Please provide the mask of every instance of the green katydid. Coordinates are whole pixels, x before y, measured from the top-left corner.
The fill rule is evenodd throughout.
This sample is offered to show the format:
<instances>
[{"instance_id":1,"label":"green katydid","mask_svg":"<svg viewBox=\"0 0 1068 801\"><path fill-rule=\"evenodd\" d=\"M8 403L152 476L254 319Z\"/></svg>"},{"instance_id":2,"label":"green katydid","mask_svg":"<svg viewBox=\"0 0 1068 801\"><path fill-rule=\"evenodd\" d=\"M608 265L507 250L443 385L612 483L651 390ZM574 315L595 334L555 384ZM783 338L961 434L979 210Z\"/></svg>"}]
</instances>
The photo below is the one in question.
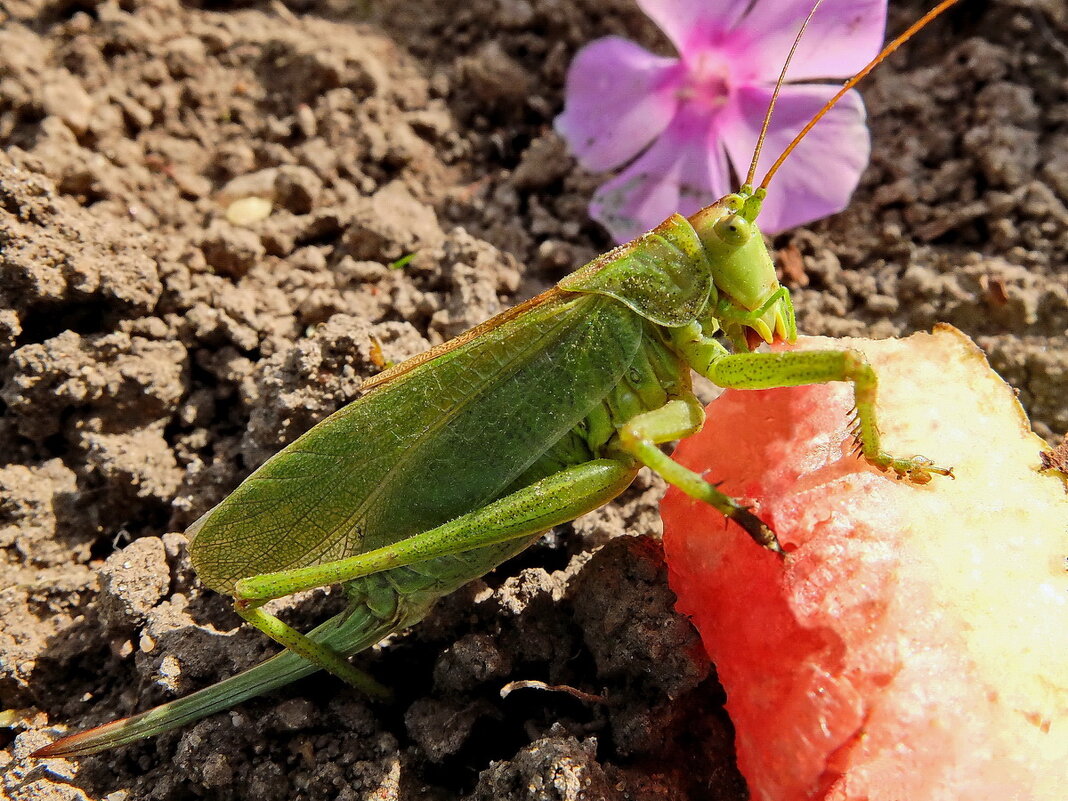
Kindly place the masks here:
<instances>
[{"instance_id":1,"label":"green katydid","mask_svg":"<svg viewBox=\"0 0 1068 801\"><path fill-rule=\"evenodd\" d=\"M798 336L790 294L778 281L764 238L755 223L770 179L819 117L891 52L957 0L943 0L848 82L780 156L756 190L752 187L760 143L743 188L686 218L674 215L652 231L599 257L549 290L452 340L381 374L365 385L365 395L317 425L260 467L227 498L189 528L191 560L203 584L234 597L237 612L287 650L236 676L144 713L68 737L34 752L39 757L86 755L162 733L324 669L373 696L386 697L390 691L348 662L348 657L421 619L437 599L489 571L536 540L543 532L609 502L628 486L643 465L741 525L759 545L782 554L774 533L753 512L662 452L659 445L696 433L703 423L703 408L691 390L691 368L721 387L762 388L837 381L854 383L858 449L868 462L919 484L952 472L921 457L896 458L882 450L875 415L876 375L859 354L849 351L753 353L754 344ZM262 609L269 599L331 584L342 584L349 608L305 635Z\"/></svg>"}]
</instances>

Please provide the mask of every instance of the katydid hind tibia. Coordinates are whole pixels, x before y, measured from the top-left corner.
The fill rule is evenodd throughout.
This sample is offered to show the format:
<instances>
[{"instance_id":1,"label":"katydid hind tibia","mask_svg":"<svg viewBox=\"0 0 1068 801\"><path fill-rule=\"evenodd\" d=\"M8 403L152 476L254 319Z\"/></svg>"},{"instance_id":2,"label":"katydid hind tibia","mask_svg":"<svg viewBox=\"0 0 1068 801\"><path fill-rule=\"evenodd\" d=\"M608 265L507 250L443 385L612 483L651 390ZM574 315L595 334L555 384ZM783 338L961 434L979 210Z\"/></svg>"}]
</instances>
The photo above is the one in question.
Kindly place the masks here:
<instances>
[{"instance_id":1,"label":"katydid hind tibia","mask_svg":"<svg viewBox=\"0 0 1068 801\"><path fill-rule=\"evenodd\" d=\"M144 713L59 740L35 752L38 757L86 755L167 731L324 669L373 696L387 697L390 690L348 662L348 657L421 619L436 601L527 547L545 531L605 504L624 490L643 465L741 525L760 546L782 553L773 531L754 513L666 455L659 446L700 430L704 413L691 388L691 369L725 388L763 388L836 381L854 383L858 450L871 464L920 484L951 472L920 457L896 458L882 450L875 415L876 375L858 354L848 351L753 353L756 344L797 338L791 295L779 282L756 219L769 181L791 145L754 190L752 170L743 188L686 218L674 215L652 231L599 257L551 289L437 348L386 371L366 384L364 395L319 424L269 460L189 529L191 559L203 584L231 596L241 616L286 648L282 653L232 678ZM264 610L266 601L305 589L341 584L349 608L303 635ZM894 48L957 0L945 0L887 48L842 90L847 91Z\"/></svg>"}]
</instances>

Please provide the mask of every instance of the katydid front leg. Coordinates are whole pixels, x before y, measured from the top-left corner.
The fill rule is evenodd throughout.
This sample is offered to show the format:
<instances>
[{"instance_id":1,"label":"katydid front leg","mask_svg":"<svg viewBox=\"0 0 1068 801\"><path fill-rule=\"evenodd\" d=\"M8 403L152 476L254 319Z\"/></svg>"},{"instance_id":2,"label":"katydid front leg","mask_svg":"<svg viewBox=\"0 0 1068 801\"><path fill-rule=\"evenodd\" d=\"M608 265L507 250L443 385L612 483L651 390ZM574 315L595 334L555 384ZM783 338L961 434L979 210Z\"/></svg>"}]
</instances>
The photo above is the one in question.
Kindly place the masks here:
<instances>
[{"instance_id":1,"label":"katydid front leg","mask_svg":"<svg viewBox=\"0 0 1068 801\"><path fill-rule=\"evenodd\" d=\"M925 457L896 458L882 449L880 432L876 420L877 375L866 360L855 350L837 351L795 351L779 353L747 353L727 355L711 362L703 374L720 387L740 389L763 389L842 381L853 382L856 414L856 425L853 432L865 460L882 470L892 470L900 477L921 485L928 483L934 474L952 476L952 469L937 466Z\"/></svg>"}]
</instances>

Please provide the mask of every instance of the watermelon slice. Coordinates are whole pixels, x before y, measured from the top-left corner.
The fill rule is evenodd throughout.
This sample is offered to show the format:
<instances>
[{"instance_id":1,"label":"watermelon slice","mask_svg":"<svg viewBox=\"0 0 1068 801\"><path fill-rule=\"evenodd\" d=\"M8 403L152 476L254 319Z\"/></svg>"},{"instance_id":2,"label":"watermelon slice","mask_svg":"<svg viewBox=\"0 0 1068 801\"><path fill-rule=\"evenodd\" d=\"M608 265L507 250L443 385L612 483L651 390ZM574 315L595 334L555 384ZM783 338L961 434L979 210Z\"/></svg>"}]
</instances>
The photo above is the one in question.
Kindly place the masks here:
<instances>
[{"instance_id":1,"label":"watermelon slice","mask_svg":"<svg viewBox=\"0 0 1068 801\"><path fill-rule=\"evenodd\" d=\"M937 477L925 487L898 481L853 456L848 426L852 390L843 384L760 391L728 391L710 405L705 429L679 446L675 457L748 502L776 531L789 556L784 560L758 547L736 526L675 490L662 501L665 550L679 609L693 618L728 696L727 708L735 724L738 761L755 800L822 799L880 801L1065 801L1068 797L1068 500L1063 474L1040 470L1047 444L1032 433L1012 390L991 370L976 345L948 325L929 334L887 341L803 339L800 349L852 347L868 356L880 377L879 415L887 449L904 457L919 453L954 469L956 480Z\"/></svg>"}]
</instances>

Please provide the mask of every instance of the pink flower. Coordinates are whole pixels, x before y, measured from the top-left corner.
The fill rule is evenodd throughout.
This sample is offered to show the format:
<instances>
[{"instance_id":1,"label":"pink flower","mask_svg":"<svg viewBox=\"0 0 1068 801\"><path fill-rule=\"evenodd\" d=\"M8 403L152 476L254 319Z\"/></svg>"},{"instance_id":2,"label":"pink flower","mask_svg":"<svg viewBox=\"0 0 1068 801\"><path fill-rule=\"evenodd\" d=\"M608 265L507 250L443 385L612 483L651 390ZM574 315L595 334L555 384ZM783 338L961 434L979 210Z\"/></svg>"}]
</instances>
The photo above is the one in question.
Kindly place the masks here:
<instances>
[{"instance_id":1,"label":"pink flower","mask_svg":"<svg viewBox=\"0 0 1068 801\"><path fill-rule=\"evenodd\" d=\"M689 214L737 188L747 172L763 118L784 58L813 0L637 0L641 8L669 36L681 57L659 57L624 39L612 36L591 42L576 55L567 78L565 108L554 123L584 167L597 172L627 166L595 192L589 212L622 243L651 228L675 211ZM772 234L844 209L868 160L870 144L861 97L853 90L812 131L774 177L760 217L761 229ZM850 77L878 53L885 29L886 0L824 0L801 41L787 76L790 82ZM838 88L829 84L791 83L784 84L768 132L757 175L757 181L790 140Z\"/></svg>"}]
</instances>

